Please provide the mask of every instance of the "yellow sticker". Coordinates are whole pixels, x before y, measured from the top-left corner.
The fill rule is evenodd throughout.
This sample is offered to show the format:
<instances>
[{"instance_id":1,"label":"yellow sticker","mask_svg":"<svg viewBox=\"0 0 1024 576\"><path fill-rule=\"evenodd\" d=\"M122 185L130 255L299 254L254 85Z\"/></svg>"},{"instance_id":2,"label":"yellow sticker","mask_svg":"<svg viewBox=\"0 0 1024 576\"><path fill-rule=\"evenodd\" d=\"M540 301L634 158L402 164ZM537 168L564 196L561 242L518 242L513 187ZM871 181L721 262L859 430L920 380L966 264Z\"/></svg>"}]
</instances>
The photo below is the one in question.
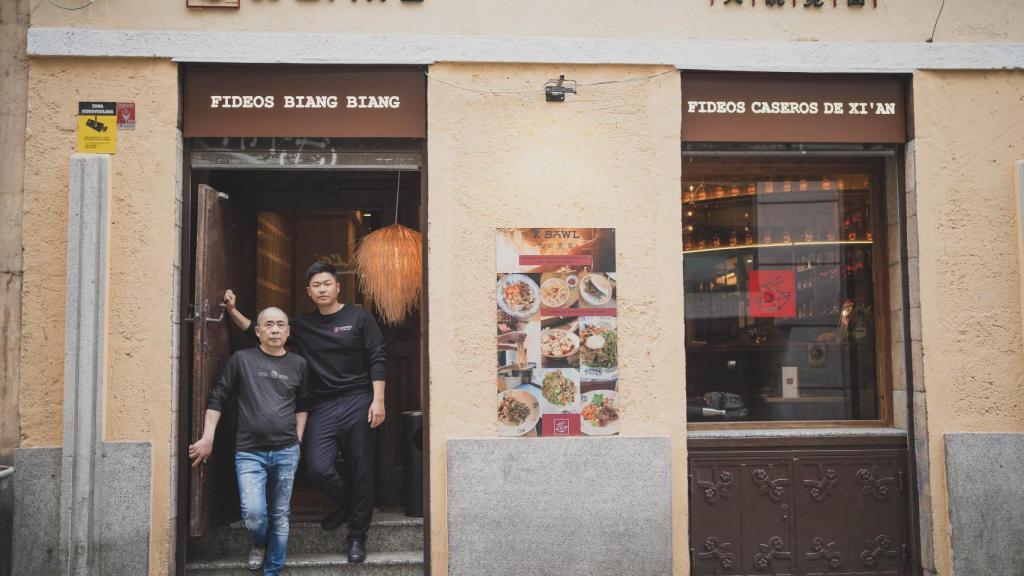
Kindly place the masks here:
<instances>
[{"instance_id":1,"label":"yellow sticker","mask_svg":"<svg viewBox=\"0 0 1024 576\"><path fill-rule=\"evenodd\" d=\"M77 123L77 151L84 153L101 153L112 154L116 152L117 128L116 103L110 102L80 102Z\"/></svg>"}]
</instances>

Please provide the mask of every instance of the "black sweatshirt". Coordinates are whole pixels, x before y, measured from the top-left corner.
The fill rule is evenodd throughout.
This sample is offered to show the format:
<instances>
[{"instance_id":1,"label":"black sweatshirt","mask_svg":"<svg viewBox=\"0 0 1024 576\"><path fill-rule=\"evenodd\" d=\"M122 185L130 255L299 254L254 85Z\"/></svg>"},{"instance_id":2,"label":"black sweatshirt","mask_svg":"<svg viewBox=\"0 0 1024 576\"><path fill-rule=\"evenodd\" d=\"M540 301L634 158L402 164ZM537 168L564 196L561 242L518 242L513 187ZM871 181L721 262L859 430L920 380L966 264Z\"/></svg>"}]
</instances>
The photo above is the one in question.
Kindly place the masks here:
<instances>
[{"instance_id":1,"label":"black sweatshirt","mask_svg":"<svg viewBox=\"0 0 1024 576\"><path fill-rule=\"evenodd\" d=\"M329 315L323 315L318 311L302 315L292 320L289 340L297 346L299 352L308 361L310 369L310 392L314 401L372 390L372 381L385 381L387 377L386 353L384 340L375 320L364 308L347 303L339 311ZM246 333L255 339L255 324L251 323Z\"/></svg>"},{"instance_id":2,"label":"black sweatshirt","mask_svg":"<svg viewBox=\"0 0 1024 576\"><path fill-rule=\"evenodd\" d=\"M308 384L308 366L306 360L296 354L287 353L283 356L272 356L255 347L238 351L230 357L217 384L208 397L208 409L223 412L223 407L229 398L237 394L238 400L238 425L236 437L236 451L253 451L274 450L288 447L298 442L295 413L308 411L309 399Z\"/></svg>"}]
</instances>

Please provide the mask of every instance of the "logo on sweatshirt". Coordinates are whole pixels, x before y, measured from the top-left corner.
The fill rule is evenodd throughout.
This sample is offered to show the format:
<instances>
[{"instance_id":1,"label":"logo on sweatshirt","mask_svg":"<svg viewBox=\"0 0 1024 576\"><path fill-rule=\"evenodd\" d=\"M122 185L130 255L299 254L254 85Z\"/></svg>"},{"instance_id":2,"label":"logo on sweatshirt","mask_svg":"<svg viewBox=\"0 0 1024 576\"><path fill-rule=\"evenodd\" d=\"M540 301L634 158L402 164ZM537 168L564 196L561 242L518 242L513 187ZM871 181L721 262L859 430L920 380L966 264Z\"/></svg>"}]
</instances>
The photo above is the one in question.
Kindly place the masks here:
<instances>
[{"instance_id":1,"label":"logo on sweatshirt","mask_svg":"<svg viewBox=\"0 0 1024 576\"><path fill-rule=\"evenodd\" d=\"M287 381L291 378L286 374L280 373L275 370L270 370L269 372L265 371L257 371L257 376L276 380Z\"/></svg>"},{"instance_id":2,"label":"logo on sweatshirt","mask_svg":"<svg viewBox=\"0 0 1024 576\"><path fill-rule=\"evenodd\" d=\"M353 329L353 326L349 325L345 325L347 326L336 326L333 328L333 332L337 334L345 331L349 331Z\"/></svg>"}]
</instances>

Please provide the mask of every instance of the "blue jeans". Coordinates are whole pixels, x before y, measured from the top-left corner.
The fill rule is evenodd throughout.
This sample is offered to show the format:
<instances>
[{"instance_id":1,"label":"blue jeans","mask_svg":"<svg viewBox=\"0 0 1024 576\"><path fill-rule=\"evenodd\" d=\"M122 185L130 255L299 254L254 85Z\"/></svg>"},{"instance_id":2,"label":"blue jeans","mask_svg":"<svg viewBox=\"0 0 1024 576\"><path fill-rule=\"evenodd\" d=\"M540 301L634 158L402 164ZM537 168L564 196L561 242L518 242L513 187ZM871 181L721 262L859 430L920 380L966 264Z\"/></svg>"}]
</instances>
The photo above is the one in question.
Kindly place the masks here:
<instances>
[{"instance_id":1,"label":"blue jeans","mask_svg":"<svg viewBox=\"0 0 1024 576\"><path fill-rule=\"evenodd\" d=\"M237 477L239 488L242 517L256 547L266 547L264 570L265 576L277 576L284 565L289 529L290 503L294 479L299 460L299 444L276 450L253 452L237 451L235 457Z\"/></svg>"}]
</instances>

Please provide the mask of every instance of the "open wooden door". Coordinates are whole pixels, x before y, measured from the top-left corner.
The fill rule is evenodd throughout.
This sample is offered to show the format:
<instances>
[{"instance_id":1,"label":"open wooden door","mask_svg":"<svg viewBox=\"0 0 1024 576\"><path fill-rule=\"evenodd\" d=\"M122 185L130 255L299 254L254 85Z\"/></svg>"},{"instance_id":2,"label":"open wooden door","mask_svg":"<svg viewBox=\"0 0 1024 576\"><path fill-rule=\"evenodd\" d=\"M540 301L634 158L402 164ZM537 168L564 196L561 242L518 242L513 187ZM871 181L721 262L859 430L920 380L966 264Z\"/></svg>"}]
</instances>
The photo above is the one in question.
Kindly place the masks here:
<instances>
[{"instance_id":1,"label":"open wooden door","mask_svg":"<svg viewBox=\"0 0 1024 576\"><path fill-rule=\"evenodd\" d=\"M191 439L197 439L201 436L209 392L216 383L227 360L233 351L230 335L230 321L223 306L223 296L226 289L240 286L240 233L237 215L226 195L202 183L198 188L196 231L194 345L191 422ZM217 432L212 457L206 464L191 470L189 531L191 536L199 536L232 520L238 513L236 484L234 474L234 453L235 415L233 407L225 407Z\"/></svg>"}]
</instances>

